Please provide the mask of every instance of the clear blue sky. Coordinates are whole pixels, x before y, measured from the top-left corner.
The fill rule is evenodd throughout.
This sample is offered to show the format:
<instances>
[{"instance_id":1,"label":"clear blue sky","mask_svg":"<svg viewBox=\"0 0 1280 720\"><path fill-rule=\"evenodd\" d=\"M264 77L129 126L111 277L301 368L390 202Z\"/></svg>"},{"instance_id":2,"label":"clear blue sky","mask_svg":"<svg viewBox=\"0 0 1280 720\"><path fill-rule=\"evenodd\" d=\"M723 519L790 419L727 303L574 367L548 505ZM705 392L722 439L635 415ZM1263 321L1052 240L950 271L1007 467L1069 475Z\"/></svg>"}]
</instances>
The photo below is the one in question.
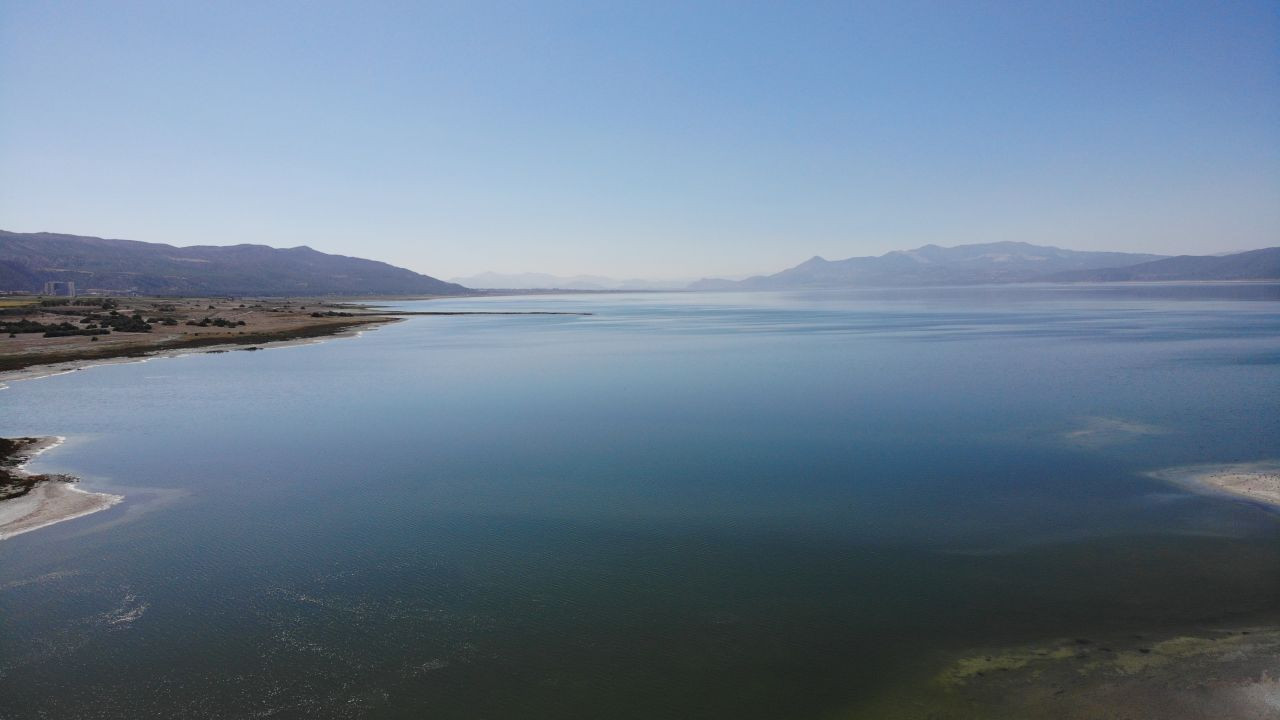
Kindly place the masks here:
<instances>
[{"instance_id":1,"label":"clear blue sky","mask_svg":"<svg viewBox=\"0 0 1280 720\"><path fill-rule=\"evenodd\" d=\"M774 271L818 253L834 259L918 245L1017 240L1079 248L1199 254L1280 244L1280 2L894 2L706 3L148 2L4 2L0 2L0 228L21 231L45 230L184 244L264 243L375 257L443 277L489 270L676 277Z\"/></svg>"}]
</instances>

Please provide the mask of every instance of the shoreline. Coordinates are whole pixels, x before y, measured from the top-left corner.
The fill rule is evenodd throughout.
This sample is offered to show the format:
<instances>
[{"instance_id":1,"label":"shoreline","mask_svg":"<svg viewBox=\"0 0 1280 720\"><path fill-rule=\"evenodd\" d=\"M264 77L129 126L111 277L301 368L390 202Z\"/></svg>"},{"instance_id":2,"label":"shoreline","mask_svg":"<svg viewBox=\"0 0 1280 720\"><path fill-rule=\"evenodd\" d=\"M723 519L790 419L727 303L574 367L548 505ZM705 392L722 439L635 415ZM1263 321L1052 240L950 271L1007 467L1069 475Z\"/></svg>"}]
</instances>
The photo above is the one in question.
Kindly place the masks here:
<instances>
[{"instance_id":1,"label":"shoreline","mask_svg":"<svg viewBox=\"0 0 1280 720\"><path fill-rule=\"evenodd\" d=\"M134 344L93 348L86 347L55 353L6 355L0 352L0 390L9 382L44 378L98 366L134 362L199 353L214 353L238 350L270 349L318 343L333 338L356 337L365 331L381 325L401 322L412 316L489 316L554 315L584 316L593 314L588 312L544 311L408 311L386 310L345 315L335 322L314 323L275 331L267 331L245 334L169 338L150 344ZM358 305L352 309L372 309L372 306Z\"/></svg>"},{"instance_id":2,"label":"shoreline","mask_svg":"<svg viewBox=\"0 0 1280 720\"><path fill-rule=\"evenodd\" d=\"M338 326L331 332L289 336L282 334L276 339L227 337L209 338L217 343L197 343L105 354L101 357L72 358L54 362L39 362L13 369L0 369L0 391L7 387L7 383L46 378L101 366L146 362L153 359L164 359L196 354L214 354L233 351L252 351L312 345L338 338L354 338L379 325L400 322L400 318L380 318L376 320Z\"/></svg>"},{"instance_id":3,"label":"shoreline","mask_svg":"<svg viewBox=\"0 0 1280 720\"><path fill-rule=\"evenodd\" d=\"M112 347L63 353L23 356L0 356L0 387L8 382L48 377L100 365L144 361L148 359L231 349L244 350L261 345L279 347L316 343L328 338L356 336L369 327L402 321L400 318L379 314L349 318L346 322L310 325L278 332L186 338L163 344Z\"/></svg>"},{"instance_id":4,"label":"shoreline","mask_svg":"<svg viewBox=\"0 0 1280 720\"><path fill-rule=\"evenodd\" d=\"M1268 507L1274 510L1280 510L1280 461L1269 460L1247 463L1233 463L1194 465L1169 468L1148 473L1150 477L1170 482L1184 488L1197 492L1248 500Z\"/></svg>"},{"instance_id":5,"label":"shoreline","mask_svg":"<svg viewBox=\"0 0 1280 720\"><path fill-rule=\"evenodd\" d=\"M157 358L170 358L194 354L283 348L316 344L330 339L356 337L380 325L401 322L412 315L587 315L591 313L524 311L389 311L352 315L339 322L306 325L276 332L185 338L166 344L96 348L51 355L0 356L0 391L10 382L40 379L105 365L145 362ZM0 541L110 508L124 500L124 496L84 490L76 486L80 479L64 474L35 474L25 468L39 456L65 442L64 436L0 440L6 446L0 453Z\"/></svg>"},{"instance_id":6,"label":"shoreline","mask_svg":"<svg viewBox=\"0 0 1280 720\"><path fill-rule=\"evenodd\" d=\"M20 483L29 480L35 480L20 493L0 500L0 541L62 522L85 516L111 507L123 501L123 496L84 490L76 486L78 478L63 474L35 474L26 467L42 454L64 443L67 438L60 436L20 439L13 450L3 458L5 480Z\"/></svg>"}]
</instances>

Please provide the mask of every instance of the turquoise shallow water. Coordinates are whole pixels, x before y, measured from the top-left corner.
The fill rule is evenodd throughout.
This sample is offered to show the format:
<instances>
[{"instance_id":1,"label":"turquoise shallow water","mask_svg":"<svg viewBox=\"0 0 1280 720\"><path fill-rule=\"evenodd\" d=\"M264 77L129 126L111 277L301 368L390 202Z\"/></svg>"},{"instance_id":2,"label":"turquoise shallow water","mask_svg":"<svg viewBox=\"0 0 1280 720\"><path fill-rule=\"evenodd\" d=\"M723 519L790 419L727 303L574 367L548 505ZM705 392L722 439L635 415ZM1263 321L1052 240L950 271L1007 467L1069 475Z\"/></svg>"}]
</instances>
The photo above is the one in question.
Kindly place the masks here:
<instances>
[{"instance_id":1,"label":"turquoise shallow water","mask_svg":"<svg viewBox=\"0 0 1280 720\"><path fill-rule=\"evenodd\" d=\"M112 366L11 385L0 393L0 435L68 435L36 468L80 474L88 487L126 495L117 508L0 542L0 717L590 717L807 718L856 716L860 704L927 672L948 652L975 645L1273 617L1280 614L1280 523L1275 512L1239 501L1187 493L1144 474L1171 465L1280 459L1280 285L1023 287L770 294L541 296L398 303L405 309L585 310L593 316L421 316L353 338L255 353L206 354Z\"/></svg>"}]
</instances>

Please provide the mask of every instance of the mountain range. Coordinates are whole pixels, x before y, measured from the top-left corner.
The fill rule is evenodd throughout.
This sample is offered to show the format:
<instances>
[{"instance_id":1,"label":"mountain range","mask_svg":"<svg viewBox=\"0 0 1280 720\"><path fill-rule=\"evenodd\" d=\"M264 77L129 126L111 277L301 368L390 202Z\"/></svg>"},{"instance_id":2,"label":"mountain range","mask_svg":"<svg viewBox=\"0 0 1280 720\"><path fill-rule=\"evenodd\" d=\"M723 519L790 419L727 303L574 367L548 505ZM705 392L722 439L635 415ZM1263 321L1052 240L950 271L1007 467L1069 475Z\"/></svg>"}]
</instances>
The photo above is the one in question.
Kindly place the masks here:
<instances>
[{"instance_id":1,"label":"mountain range","mask_svg":"<svg viewBox=\"0 0 1280 720\"><path fill-rule=\"evenodd\" d=\"M279 249L262 245L204 246L178 247L164 244L50 233L20 233L0 231L0 289L38 292L46 281L75 281L78 290L159 295L238 295L271 296L333 295L450 295L467 293L466 287L377 261L323 253L306 246Z\"/></svg>"},{"instance_id":2,"label":"mountain range","mask_svg":"<svg viewBox=\"0 0 1280 720\"><path fill-rule=\"evenodd\" d=\"M560 276L537 273L510 274L485 273L448 282L381 262L320 252L305 246L281 249L260 245L178 247L173 245L50 233L20 233L0 231L0 290L37 292L48 281L75 281L79 291L165 295L234 295L279 296L332 295L459 295L471 289L658 290L758 290L836 287L958 285L1022 282L1086 282L1280 279L1280 247L1213 256L1168 256L1115 252L1077 251L1018 242L1004 242L944 247L933 245L881 255L834 260L815 257L781 272L738 280L708 278L690 284L680 281L619 280L600 276Z\"/></svg>"},{"instance_id":3,"label":"mountain range","mask_svg":"<svg viewBox=\"0 0 1280 720\"><path fill-rule=\"evenodd\" d=\"M1280 278L1280 246L1219 256L1176 256L1124 267L1069 271L1049 276L1048 280L1064 282L1206 281L1219 280L1267 280Z\"/></svg>"},{"instance_id":4,"label":"mountain range","mask_svg":"<svg viewBox=\"0 0 1280 720\"><path fill-rule=\"evenodd\" d=\"M754 290L835 287L957 285L994 283L1150 280L1280 279L1275 257L1280 247L1223 256L1185 256L1173 257L1136 253L1077 251L1018 242L999 242L948 247L933 245L871 257L859 257L830 261L817 256L782 272L740 280L702 279L689 287L696 290Z\"/></svg>"}]
</instances>

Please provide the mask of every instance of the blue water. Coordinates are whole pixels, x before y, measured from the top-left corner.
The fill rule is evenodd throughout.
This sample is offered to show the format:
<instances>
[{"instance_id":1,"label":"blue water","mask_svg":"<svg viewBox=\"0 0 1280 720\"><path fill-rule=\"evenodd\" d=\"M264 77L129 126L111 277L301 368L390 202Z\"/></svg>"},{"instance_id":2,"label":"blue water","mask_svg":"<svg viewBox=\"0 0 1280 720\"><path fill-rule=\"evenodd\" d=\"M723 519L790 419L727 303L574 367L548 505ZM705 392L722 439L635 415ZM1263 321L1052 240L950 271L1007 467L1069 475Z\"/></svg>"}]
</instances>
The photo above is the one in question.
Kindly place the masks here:
<instances>
[{"instance_id":1,"label":"blue water","mask_svg":"<svg viewBox=\"0 0 1280 720\"><path fill-rule=\"evenodd\" d=\"M0 436L68 435L68 443L38 460L36 470L77 473L87 488L126 495L117 508L0 542L0 717L695 718L857 717L861 704L926 676L947 653L975 645L1111 632L1136 632L1280 616L1280 523L1276 512L1242 501L1189 493L1145 474L1177 465L1280 459L1280 285L1029 287L795 293L575 295L463 299L395 304L403 310L571 310L591 316L420 316L352 338L267 351L188 355L14 383L0 394Z\"/></svg>"}]
</instances>

